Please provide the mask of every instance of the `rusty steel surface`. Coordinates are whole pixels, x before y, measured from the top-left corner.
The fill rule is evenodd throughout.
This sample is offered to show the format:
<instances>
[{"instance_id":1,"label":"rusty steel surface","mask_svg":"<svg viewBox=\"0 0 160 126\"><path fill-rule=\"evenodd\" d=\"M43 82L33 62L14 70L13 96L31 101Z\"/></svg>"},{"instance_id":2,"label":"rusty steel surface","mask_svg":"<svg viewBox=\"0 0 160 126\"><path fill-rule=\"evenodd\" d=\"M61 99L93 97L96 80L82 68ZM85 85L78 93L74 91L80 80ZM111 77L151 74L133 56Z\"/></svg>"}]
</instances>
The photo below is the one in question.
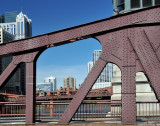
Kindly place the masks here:
<instances>
[{"instance_id":1,"label":"rusty steel surface","mask_svg":"<svg viewBox=\"0 0 160 126\"><path fill-rule=\"evenodd\" d=\"M97 38L102 45L102 53L100 57L96 63L71 102L68 106L59 122L59 123L64 124L68 124L76 112L93 85L96 80L107 63L110 62L115 64L119 66L122 72L122 124L136 124L136 94L135 96L136 89L135 80L136 72L140 71L144 72L147 76L150 82L151 86L154 90L157 98L160 100L160 48L159 50L160 44L160 7L158 6L136 11L98 21L62 30L50 33L43 35L37 36L0 45L0 56L13 55L15 57L11 63L2 74L0 77L0 86L4 83L12 73L21 62L25 62L27 67L26 76L26 87L27 89L26 94L27 98L26 107L26 123L34 123L35 119L35 94L36 76L36 72L35 68L36 60L41 52L48 48L65 44L84 39L89 38Z\"/></svg>"}]
</instances>

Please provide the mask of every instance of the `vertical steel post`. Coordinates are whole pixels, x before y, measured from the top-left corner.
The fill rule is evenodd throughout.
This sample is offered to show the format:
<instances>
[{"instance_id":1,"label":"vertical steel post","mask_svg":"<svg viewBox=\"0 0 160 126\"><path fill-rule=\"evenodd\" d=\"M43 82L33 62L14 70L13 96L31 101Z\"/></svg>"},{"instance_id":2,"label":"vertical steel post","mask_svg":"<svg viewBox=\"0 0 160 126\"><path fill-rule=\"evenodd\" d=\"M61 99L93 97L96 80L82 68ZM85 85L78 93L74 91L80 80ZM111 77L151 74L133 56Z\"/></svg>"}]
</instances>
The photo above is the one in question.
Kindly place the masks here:
<instances>
[{"instance_id":1,"label":"vertical steel post","mask_svg":"<svg viewBox=\"0 0 160 126\"><path fill-rule=\"evenodd\" d=\"M26 123L29 124L34 123L35 121L35 116L36 100L36 66L34 61L32 62L26 63Z\"/></svg>"},{"instance_id":2,"label":"vertical steel post","mask_svg":"<svg viewBox=\"0 0 160 126\"><path fill-rule=\"evenodd\" d=\"M123 63L122 70L122 124L136 124L136 80L135 82L136 74L136 64L135 51L134 53L133 48L128 38L126 37L125 39L124 37L122 41L123 45L123 52L122 65ZM126 34L124 31L123 36L127 35Z\"/></svg>"},{"instance_id":3,"label":"vertical steel post","mask_svg":"<svg viewBox=\"0 0 160 126\"><path fill-rule=\"evenodd\" d=\"M136 124L136 92L134 91L136 87L135 82L135 74L136 74L134 70L136 68L134 67L125 67L127 68L123 68L122 73L125 73L122 76L122 124ZM125 74L127 75L124 75Z\"/></svg>"},{"instance_id":4,"label":"vertical steel post","mask_svg":"<svg viewBox=\"0 0 160 126\"><path fill-rule=\"evenodd\" d=\"M50 100L50 117L53 117L53 100Z\"/></svg>"}]
</instances>

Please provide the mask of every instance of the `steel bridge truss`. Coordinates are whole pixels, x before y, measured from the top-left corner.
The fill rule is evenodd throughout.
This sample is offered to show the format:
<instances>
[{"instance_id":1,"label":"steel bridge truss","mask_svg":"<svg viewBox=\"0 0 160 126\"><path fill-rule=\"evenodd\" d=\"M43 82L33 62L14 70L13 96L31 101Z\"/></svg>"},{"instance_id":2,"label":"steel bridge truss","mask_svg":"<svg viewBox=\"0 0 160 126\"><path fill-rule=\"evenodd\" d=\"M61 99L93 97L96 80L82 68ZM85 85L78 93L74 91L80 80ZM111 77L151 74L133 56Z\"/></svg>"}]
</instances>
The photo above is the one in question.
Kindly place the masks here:
<instances>
[{"instance_id":1,"label":"steel bridge truss","mask_svg":"<svg viewBox=\"0 0 160 126\"><path fill-rule=\"evenodd\" d=\"M59 121L60 124L68 124L71 120L75 113L90 90L103 69L108 62L114 63L119 66L122 72L122 124L136 124L136 87L135 80L136 72L142 71L146 74L155 93L158 100L160 100L160 48L160 7L157 6L140 10L133 12L112 17L107 19L101 20L86 24L62 30L21 40L18 40L0 45L0 57L7 56L14 56L13 60L5 70L0 76L0 86L2 87L9 79L13 74L18 67L19 63L26 63L26 123L35 123L35 109L36 75L36 62L40 54L46 49L50 47L58 46L69 43L88 38L95 38L101 43L102 47L102 52L98 60L90 72L73 99L67 108Z\"/></svg>"}]
</instances>

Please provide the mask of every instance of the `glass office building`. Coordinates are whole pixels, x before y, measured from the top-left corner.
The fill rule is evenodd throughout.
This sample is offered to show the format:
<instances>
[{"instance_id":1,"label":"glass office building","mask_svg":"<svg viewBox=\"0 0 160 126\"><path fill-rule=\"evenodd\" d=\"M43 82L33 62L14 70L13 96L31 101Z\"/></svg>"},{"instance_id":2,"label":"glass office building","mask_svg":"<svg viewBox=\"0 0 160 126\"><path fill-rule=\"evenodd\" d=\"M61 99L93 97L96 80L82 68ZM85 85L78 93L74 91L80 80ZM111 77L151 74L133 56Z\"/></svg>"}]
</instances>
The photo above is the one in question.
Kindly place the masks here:
<instances>
[{"instance_id":1,"label":"glass office building","mask_svg":"<svg viewBox=\"0 0 160 126\"><path fill-rule=\"evenodd\" d=\"M12 34L13 34L16 40L19 39L28 38L26 37L31 37L32 35L32 24L31 19L29 19L26 15L21 12L17 15L16 14L18 13L14 12L7 12L9 13L5 13L1 16L0 20L2 22L0 23L0 27Z\"/></svg>"},{"instance_id":2,"label":"glass office building","mask_svg":"<svg viewBox=\"0 0 160 126\"><path fill-rule=\"evenodd\" d=\"M57 85L56 78L52 76L45 78L44 83L51 83L51 89L50 87L51 90L49 91L56 91L57 89Z\"/></svg>"},{"instance_id":3,"label":"glass office building","mask_svg":"<svg viewBox=\"0 0 160 126\"><path fill-rule=\"evenodd\" d=\"M53 89L53 83L51 82L47 82L49 83L37 83L36 88L37 92L38 90L42 90L46 92L47 91L56 91L54 90Z\"/></svg>"},{"instance_id":4,"label":"glass office building","mask_svg":"<svg viewBox=\"0 0 160 126\"><path fill-rule=\"evenodd\" d=\"M2 21L5 23L16 22L16 18L18 14L17 12L8 12L4 13L2 17L4 19Z\"/></svg>"},{"instance_id":5,"label":"glass office building","mask_svg":"<svg viewBox=\"0 0 160 126\"><path fill-rule=\"evenodd\" d=\"M101 73L96 82L92 88L93 89L105 88L106 87L111 86L111 83L107 83L112 81L111 80L113 75L113 65L112 63L108 63ZM88 63L88 73L89 73L91 69L98 59L102 51L103 50L94 50L93 55L93 61L91 61ZM93 62L93 65L92 63Z\"/></svg>"},{"instance_id":6,"label":"glass office building","mask_svg":"<svg viewBox=\"0 0 160 126\"><path fill-rule=\"evenodd\" d=\"M160 0L113 0L114 11L114 15L122 13L124 13L135 10L142 8L147 7L153 6L160 5Z\"/></svg>"},{"instance_id":7,"label":"glass office building","mask_svg":"<svg viewBox=\"0 0 160 126\"><path fill-rule=\"evenodd\" d=\"M15 40L30 37L32 36L32 23L30 19L24 14L21 11L18 15L17 12L8 12L3 14L0 17L0 28L1 28L11 34L12 34ZM1 92L5 92L6 91L8 93L21 94L25 94L25 65L24 63L20 65L19 68L7 83L2 89L0 89ZM5 61L0 64L1 65L3 65L0 67L4 68L3 70L7 67L12 60L12 57L4 57L0 59L1 61ZM0 74L3 72L2 70Z\"/></svg>"},{"instance_id":8,"label":"glass office building","mask_svg":"<svg viewBox=\"0 0 160 126\"><path fill-rule=\"evenodd\" d=\"M113 74L113 64L112 63L108 63L104 69L103 70L96 82L96 83L107 82L111 82L111 81ZM93 55L93 64L95 64L99 57L102 51L103 50L94 50Z\"/></svg>"}]
</instances>

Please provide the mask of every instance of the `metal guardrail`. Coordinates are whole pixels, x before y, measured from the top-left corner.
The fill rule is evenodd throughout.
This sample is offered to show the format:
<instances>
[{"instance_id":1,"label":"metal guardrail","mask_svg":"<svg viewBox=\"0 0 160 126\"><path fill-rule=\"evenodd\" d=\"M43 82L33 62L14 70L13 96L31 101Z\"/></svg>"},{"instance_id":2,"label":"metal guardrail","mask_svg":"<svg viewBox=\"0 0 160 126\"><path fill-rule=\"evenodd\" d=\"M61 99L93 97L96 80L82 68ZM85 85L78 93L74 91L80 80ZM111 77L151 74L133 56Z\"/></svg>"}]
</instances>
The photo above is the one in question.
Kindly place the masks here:
<instances>
[{"instance_id":1,"label":"metal guardrail","mask_svg":"<svg viewBox=\"0 0 160 126\"><path fill-rule=\"evenodd\" d=\"M121 121L121 101L116 101L96 100L84 100L84 101L79 108L72 119L72 121ZM37 101L36 104L36 120L37 122L42 121L58 121L64 112L67 107L70 103L70 102L71 101L68 100L64 101ZM25 111L26 105L25 107L25 102L0 102L0 122L25 122ZM160 121L160 103L156 102L137 102L137 121Z\"/></svg>"},{"instance_id":2,"label":"metal guardrail","mask_svg":"<svg viewBox=\"0 0 160 126\"><path fill-rule=\"evenodd\" d=\"M25 121L25 103L23 102L0 102L0 122L21 122Z\"/></svg>"},{"instance_id":3,"label":"metal guardrail","mask_svg":"<svg viewBox=\"0 0 160 126\"><path fill-rule=\"evenodd\" d=\"M96 121L113 120L121 120L121 102L119 101L115 101L95 100L85 100L82 104L77 111L75 115L72 119L72 121L77 121L82 120L89 121L93 121L98 120ZM70 101L37 101L36 104L36 121L58 121L64 112L66 108L70 103ZM0 102L0 122L12 122L16 121L18 122L25 121L25 102Z\"/></svg>"},{"instance_id":4,"label":"metal guardrail","mask_svg":"<svg viewBox=\"0 0 160 126\"><path fill-rule=\"evenodd\" d=\"M140 121L160 121L160 103L156 102L149 102L145 101L147 102L138 102L136 103L137 107L137 120Z\"/></svg>"},{"instance_id":5,"label":"metal guardrail","mask_svg":"<svg viewBox=\"0 0 160 126\"><path fill-rule=\"evenodd\" d=\"M77 121L81 120L86 121L120 121L121 119L121 102L115 101L100 101L98 102L85 102L80 106L72 120Z\"/></svg>"}]
</instances>

